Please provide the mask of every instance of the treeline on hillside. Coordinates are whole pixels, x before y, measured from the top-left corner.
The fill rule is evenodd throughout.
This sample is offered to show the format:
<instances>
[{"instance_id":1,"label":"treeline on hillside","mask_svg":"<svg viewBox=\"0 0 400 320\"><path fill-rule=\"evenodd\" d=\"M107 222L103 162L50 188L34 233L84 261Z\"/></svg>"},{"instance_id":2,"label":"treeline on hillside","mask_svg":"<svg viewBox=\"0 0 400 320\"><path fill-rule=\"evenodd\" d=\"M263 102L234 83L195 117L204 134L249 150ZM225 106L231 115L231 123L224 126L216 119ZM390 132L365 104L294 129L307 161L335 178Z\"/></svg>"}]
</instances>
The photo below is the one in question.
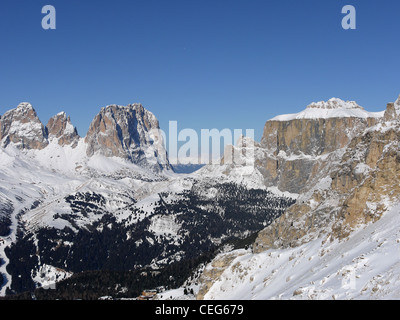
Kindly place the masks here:
<instances>
[{"instance_id":1,"label":"treeline on hillside","mask_svg":"<svg viewBox=\"0 0 400 320\"><path fill-rule=\"evenodd\" d=\"M226 183L213 185L195 184L191 189L178 194L162 193L152 213L140 220L133 223L133 219L142 213L141 208L130 206L131 214L127 220L118 222L113 214L109 212L104 213L98 221L75 230L66 226L63 230L52 228L42 228L31 234L24 235L20 232L17 241L11 247L6 249L6 253L10 260L6 270L12 275L11 289L7 294L14 294L36 289L31 275L39 269L38 262L78 274L86 271L90 272L105 271L115 275L126 272L135 272L153 264L160 268L173 265L178 261L195 261L198 257L213 251L222 244L231 240L239 241L259 231L282 214L287 207L294 203L293 199L277 196L265 190L248 189L240 185ZM74 211L65 218L77 227L74 221L76 215L100 212L105 201L101 195L91 194L79 194L67 198ZM176 234L156 234L150 231L151 222L161 217L168 217L180 226ZM216 193L211 197L205 196L205 193L212 187ZM56 219L64 219L55 214ZM86 199L90 205L85 206ZM247 245L251 244L247 238Z\"/></svg>"},{"instance_id":2,"label":"treeline on hillside","mask_svg":"<svg viewBox=\"0 0 400 320\"><path fill-rule=\"evenodd\" d=\"M97 300L102 297L108 296L114 299L127 298L136 298L145 290L162 287L166 290L170 288L176 288L182 286L185 281L191 276L193 272L200 264L209 262L215 255L215 250L204 254L198 257L177 262L158 270L147 269L124 271L112 271L106 270L86 271L75 274L67 279L57 283L53 289L49 288L38 288L17 294L10 293L3 299L18 300L29 300L33 299L42 300Z\"/></svg>"},{"instance_id":3,"label":"treeline on hillside","mask_svg":"<svg viewBox=\"0 0 400 320\"><path fill-rule=\"evenodd\" d=\"M10 232L11 220L11 215L14 209L11 203L3 202L5 203L0 203L0 237L4 237L8 236Z\"/></svg>"}]
</instances>

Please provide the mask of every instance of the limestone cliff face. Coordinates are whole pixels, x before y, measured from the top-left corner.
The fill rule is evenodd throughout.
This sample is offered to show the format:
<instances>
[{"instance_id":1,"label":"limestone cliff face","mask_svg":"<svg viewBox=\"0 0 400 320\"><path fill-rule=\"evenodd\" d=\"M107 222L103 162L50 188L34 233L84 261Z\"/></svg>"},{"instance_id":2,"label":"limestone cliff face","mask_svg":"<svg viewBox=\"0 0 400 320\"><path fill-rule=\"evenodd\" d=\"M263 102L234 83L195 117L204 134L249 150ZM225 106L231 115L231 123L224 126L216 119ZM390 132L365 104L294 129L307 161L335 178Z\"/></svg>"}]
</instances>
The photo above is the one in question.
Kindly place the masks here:
<instances>
[{"instance_id":1,"label":"limestone cliff face","mask_svg":"<svg viewBox=\"0 0 400 320\"><path fill-rule=\"evenodd\" d=\"M28 103L20 103L18 107L5 113L0 120L0 141L2 147L7 147L10 143L14 143L15 146L20 149L42 149L46 147L48 143L44 126L40 121L32 105Z\"/></svg>"},{"instance_id":2,"label":"limestone cliff face","mask_svg":"<svg viewBox=\"0 0 400 320\"><path fill-rule=\"evenodd\" d=\"M166 152L160 132L159 123L155 116L140 104L134 104L126 106L111 105L101 109L100 113L95 117L91 124L85 140L88 145L87 151L87 155L91 156L97 153L109 157L121 157L143 166L151 167L157 170L170 167Z\"/></svg>"},{"instance_id":3,"label":"limestone cliff face","mask_svg":"<svg viewBox=\"0 0 400 320\"><path fill-rule=\"evenodd\" d=\"M335 157L333 153L347 146L352 138L367 128L377 123L379 118L377 114L369 113L354 103L348 104L338 99L330 100L325 103L312 104L302 113L275 118L266 123L260 145L267 151L265 157L257 159L258 167L264 176L266 186L277 186L280 190L295 193L303 193L318 180L317 176ZM342 108L343 104L348 108Z\"/></svg>"},{"instance_id":4,"label":"limestone cliff face","mask_svg":"<svg viewBox=\"0 0 400 320\"><path fill-rule=\"evenodd\" d=\"M334 239L346 238L355 227L378 220L391 203L400 199L400 125L399 118L395 117L392 107L396 104L389 104L385 115L391 114L390 122L386 116L378 121L374 126L369 127L351 139L338 161L330 162L330 168L324 176L320 175L320 181L301 196L295 205L290 208L278 219L260 233L253 247L255 252L260 252L270 248L279 248L299 245L323 234Z\"/></svg>"},{"instance_id":5,"label":"limestone cliff face","mask_svg":"<svg viewBox=\"0 0 400 320\"><path fill-rule=\"evenodd\" d=\"M267 184L277 183L282 190L300 190L300 195L296 203L281 216L260 232L252 248L255 254L271 249L280 249L298 246L320 237L324 242L345 239L358 227L377 221L390 206L400 201L400 98L394 103L388 104L385 113L362 117L308 119L288 117L267 122L262 142L266 157L257 159L258 165L264 168L263 173ZM211 285L229 266L234 258L233 252L231 256L221 256L206 267L201 282L201 287L198 298L203 299ZM295 183L302 185L296 189ZM224 257L230 258L224 262Z\"/></svg>"},{"instance_id":6,"label":"limestone cliff face","mask_svg":"<svg viewBox=\"0 0 400 320\"><path fill-rule=\"evenodd\" d=\"M53 139L53 138L57 139L60 146L70 145L74 148L78 144L79 136L77 130L71 123L70 117L65 114L66 113L62 112L49 119L49 120L46 126L48 137L48 139Z\"/></svg>"},{"instance_id":7,"label":"limestone cliff face","mask_svg":"<svg viewBox=\"0 0 400 320\"><path fill-rule=\"evenodd\" d=\"M397 119L400 115L400 95L396 101L397 102L387 104L387 108L384 114L384 119L387 121L389 121Z\"/></svg>"}]
</instances>

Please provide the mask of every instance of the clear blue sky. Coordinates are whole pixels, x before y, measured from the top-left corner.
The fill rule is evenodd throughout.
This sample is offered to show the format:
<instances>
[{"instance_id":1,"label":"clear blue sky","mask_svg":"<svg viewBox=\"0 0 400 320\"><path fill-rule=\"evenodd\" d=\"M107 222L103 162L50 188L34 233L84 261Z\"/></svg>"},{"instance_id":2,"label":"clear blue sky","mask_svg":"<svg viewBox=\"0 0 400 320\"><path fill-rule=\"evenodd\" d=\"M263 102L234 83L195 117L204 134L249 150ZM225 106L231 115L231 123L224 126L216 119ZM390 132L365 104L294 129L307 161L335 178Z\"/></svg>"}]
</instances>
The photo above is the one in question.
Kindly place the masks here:
<instances>
[{"instance_id":1,"label":"clear blue sky","mask_svg":"<svg viewBox=\"0 0 400 320\"><path fill-rule=\"evenodd\" d=\"M163 129L168 130L168 121L177 120L179 128L255 129L256 140L260 139L265 121L278 114L299 112L312 102L337 97L347 100L354 100L371 112L383 110L387 102L394 101L400 92L400 2L396 0L275 0L128 0L101 1L77 0L0 0L0 115L24 101L31 101L44 125L56 112L67 111L81 136L85 136L90 123L101 107L111 104L125 105L139 101L157 116ZM46 3L56 7L57 30L44 31L41 26L42 8ZM357 30L342 30L342 7L347 4L354 5L357 11Z\"/></svg>"}]
</instances>

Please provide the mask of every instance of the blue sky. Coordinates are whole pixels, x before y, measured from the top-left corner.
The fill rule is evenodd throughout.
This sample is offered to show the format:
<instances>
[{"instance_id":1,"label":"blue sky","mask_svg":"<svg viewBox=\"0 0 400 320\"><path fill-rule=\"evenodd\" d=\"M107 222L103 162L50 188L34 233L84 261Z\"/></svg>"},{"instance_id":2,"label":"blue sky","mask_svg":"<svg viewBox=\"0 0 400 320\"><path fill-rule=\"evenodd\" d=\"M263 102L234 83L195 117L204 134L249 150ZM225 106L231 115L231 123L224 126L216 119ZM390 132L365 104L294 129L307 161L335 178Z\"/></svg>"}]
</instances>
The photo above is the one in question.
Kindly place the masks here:
<instances>
[{"instance_id":1,"label":"blue sky","mask_svg":"<svg viewBox=\"0 0 400 320\"><path fill-rule=\"evenodd\" d=\"M260 139L265 121L279 114L298 112L314 101L327 100L333 97L356 101L369 111L382 111L388 102L395 100L400 92L400 41L400 2L396 0L281 0L277 1L259 0L128 0L100 1L78 0L0 0L0 115L24 101L31 101L44 125L52 115L64 110L70 115L81 136L85 136L90 123L101 107L111 104L125 105L139 101L158 117L162 129L168 130L168 121L178 120L178 129L255 129L255 140ZM357 30L345 30L341 28L342 7L348 4L355 6L357 13ZM41 27L42 7L49 4L56 8L57 30L46 30Z\"/></svg>"}]
</instances>

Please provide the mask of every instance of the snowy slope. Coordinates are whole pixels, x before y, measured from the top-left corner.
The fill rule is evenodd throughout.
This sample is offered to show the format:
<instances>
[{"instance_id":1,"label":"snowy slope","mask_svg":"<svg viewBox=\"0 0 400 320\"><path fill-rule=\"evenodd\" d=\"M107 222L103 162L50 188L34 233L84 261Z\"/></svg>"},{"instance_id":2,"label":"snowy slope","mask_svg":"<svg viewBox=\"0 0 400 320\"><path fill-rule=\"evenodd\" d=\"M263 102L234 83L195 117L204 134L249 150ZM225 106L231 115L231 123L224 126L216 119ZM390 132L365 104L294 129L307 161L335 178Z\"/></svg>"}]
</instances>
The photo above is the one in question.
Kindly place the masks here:
<instances>
[{"instance_id":1,"label":"snowy slope","mask_svg":"<svg viewBox=\"0 0 400 320\"><path fill-rule=\"evenodd\" d=\"M32 279L36 285L50 285L53 278L62 279L77 271L70 269L72 260L82 261L79 251L81 244L74 240L74 235L90 232L95 229L101 232L113 229L116 235L124 235L118 242L117 250L127 242L136 252L146 252L136 266L148 266L155 268L185 258L188 253L199 252L232 236L244 237L263 228L274 217L281 214L291 199L284 194L269 193L264 189L251 191L259 194L253 199L249 197L248 189L252 188L248 179L242 180L219 179L219 175L207 178L198 174L177 174L169 170L159 173L141 167L127 160L117 157L107 157L97 154L89 157L86 153L86 145L81 138L75 147L61 146L54 138L45 149L37 150L19 150L11 144L6 148L0 149L0 206L11 205L11 232L0 244L0 255L4 262L0 267L0 273L5 276L6 285L1 288L0 295L5 295L7 287L12 289L15 271L10 271L10 266L15 269L15 261L20 261L20 254L38 260L24 277L24 282ZM6 247L18 247L18 243L32 243L36 249L27 253L17 249L8 258L5 254ZM50 254L58 249L72 248L65 261L54 261ZM26 237L17 239L17 229ZM239 177L243 176L242 168L237 167ZM220 223L219 229L215 229L215 222ZM49 230L49 234L43 235L44 230ZM234 214L239 209L241 214ZM64 232L65 228L72 231ZM257 189L258 182L253 187Z\"/></svg>"},{"instance_id":2,"label":"snowy slope","mask_svg":"<svg viewBox=\"0 0 400 320\"><path fill-rule=\"evenodd\" d=\"M55 141L51 141L47 147L41 150L18 150L11 145L5 149L0 149L0 195L15 205L14 218L22 209L25 213L18 218L25 223L28 230L44 226L55 227L61 229L65 226L71 226L63 220L54 220L54 214L71 213L70 205L63 200L66 196L80 192L98 193L106 195L107 201L103 209L117 210L124 205L124 198L129 195L140 199L149 196L158 189L157 185L168 178L178 176L171 172L166 176L152 172L128 161L117 157L107 157L96 154L89 158L86 154L86 145L81 138L76 148L68 146L61 146ZM79 224L83 225L98 220L99 216L82 217ZM32 206L34 202L39 202L33 209ZM21 208L18 212L17 208Z\"/></svg>"},{"instance_id":3,"label":"snowy slope","mask_svg":"<svg viewBox=\"0 0 400 320\"><path fill-rule=\"evenodd\" d=\"M342 241L319 238L299 247L279 250L270 250L257 254L242 250L234 251L236 257L229 265L207 293L204 299L378 299L400 299L400 205L396 205L386 212L380 220L376 222L363 227L352 233L350 237Z\"/></svg>"},{"instance_id":4,"label":"snowy slope","mask_svg":"<svg viewBox=\"0 0 400 320\"><path fill-rule=\"evenodd\" d=\"M74 213L74 225L67 219L56 218L63 215L67 216L72 215L71 204L66 202L65 198L71 195L88 194L94 194L102 196L106 199L102 206L103 212L114 212L118 214L135 198L139 199L148 197L157 189L156 185L178 175L169 171L165 177L162 173L158 174L134 164L129 161L116 157L107 157L96 154L89 158L86 154L86 145L81 138L76 147L66 146L60 146L54 138L45 149L39 150L20 150L11 144L6 148L0 148L0 207L6 208L9 212L10 223L9 227L10 232L7 236L1 237L0 246L0 256L4 263L0 264L0 274L4 275L7 285L1 288L0 295L4 295L11 282L11 278L6 269L9 261L4 251L6 247L16 242L18 226L24 225L24 232L33 232L43 227L61 229L68 227L74 230L78 227L82 228L87 225L101 219L102 215L97 212L84 215ZM32 277L36 280L40 279L40 274L50 271L51 275L45 275L51 278L54 269L51 265L38 270Z\"/></svg>"}]
</instances>

